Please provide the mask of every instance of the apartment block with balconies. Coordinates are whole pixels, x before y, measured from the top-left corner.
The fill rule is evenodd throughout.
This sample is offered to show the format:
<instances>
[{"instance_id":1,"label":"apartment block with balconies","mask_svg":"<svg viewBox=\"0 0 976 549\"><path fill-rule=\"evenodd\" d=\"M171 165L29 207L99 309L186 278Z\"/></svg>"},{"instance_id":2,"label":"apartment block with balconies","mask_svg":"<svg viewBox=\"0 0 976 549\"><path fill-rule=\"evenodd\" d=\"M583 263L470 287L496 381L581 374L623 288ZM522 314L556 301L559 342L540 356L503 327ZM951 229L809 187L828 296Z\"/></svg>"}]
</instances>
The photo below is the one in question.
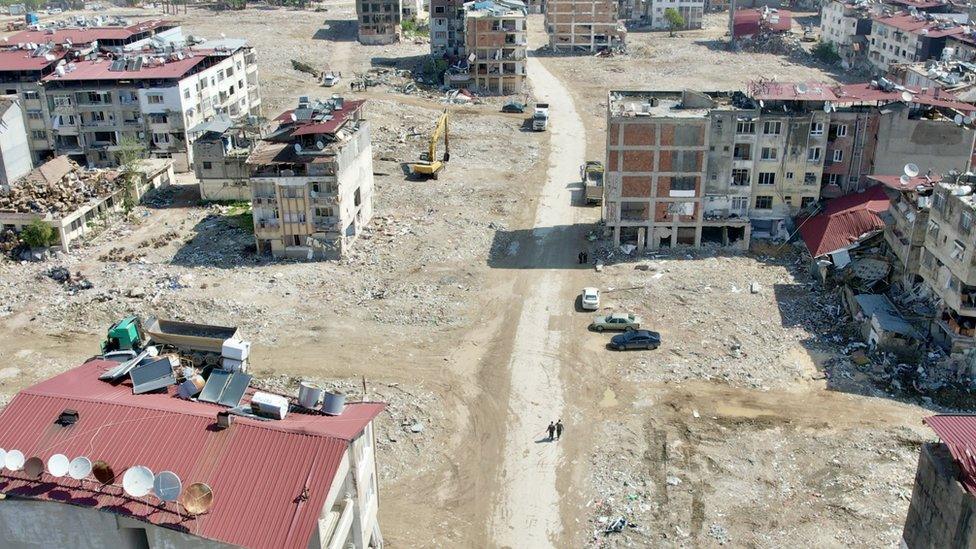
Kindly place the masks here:
<instances>
[{"instance_id":1,"label":"apartment block with balconies","mask_svg":"<svg viewBox=\"0 0 976 549\"><path fill-rule=\"evenodd\" d=\"M400 40L402 35L401 24L403 7L401 0L356 0L356 6L358 25L358 36L359 42L365 45L380 45L396 43Z\"/></svg>"},{"instance_id":2,"label":"apartment block with balconies","mask_svg":"<svg viewBox=\"0 0 976 549\"><path fill-rule=\"evenodd\" d=\"M372 217L373 177L370 127L364 113L365 101L346 101L336 97L326 101L312 101L303 97L296 109L288 111L277 118L279 125L255 147L247 159L257 251L274 257L314 260L337 259L343 256Z\"/></svg>"},{"instance_id":3,"label":"apartment block with balconies","mask_svg":"<svg viewBox=\"0 0 976 549\"><path fill-rule=\"evenodd\" d=\"M545 11L545 22L551 49L560 52L596 52L616 47L623 44L625 33L617 18L618 0L547 0Z\"/></svg>"},{"instance_id":4,"label":"apartment block with balconies","mask_svg":"<svg viewBox=\"0 0 976 549\"><path fill-rule=\"evenodd\" d=\"M469 57L469 77L474 87L482 93L506 95L520 93L524 85L526 73L526 8L523 2L507 0L503 2L469 3L465 5L466 14L465 51Z\"/></svg>"}]
</instances>

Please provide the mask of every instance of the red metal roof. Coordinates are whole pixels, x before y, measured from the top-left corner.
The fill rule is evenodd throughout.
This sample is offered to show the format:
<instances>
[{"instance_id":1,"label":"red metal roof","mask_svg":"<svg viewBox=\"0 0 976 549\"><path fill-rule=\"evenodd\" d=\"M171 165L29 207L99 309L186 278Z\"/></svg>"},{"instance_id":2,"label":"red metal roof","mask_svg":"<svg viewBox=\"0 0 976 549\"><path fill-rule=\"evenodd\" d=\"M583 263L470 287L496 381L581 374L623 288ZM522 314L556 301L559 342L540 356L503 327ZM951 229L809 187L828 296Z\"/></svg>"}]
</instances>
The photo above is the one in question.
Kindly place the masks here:
<instances>
[{"instance_id":1,"label":"red metal roof","mask_svg":"<svg viewBox=\"0 0 976 549\"><path fill-rule=\"evenodd\" d=\"M837 99L831 84L813 81L800 83L794 82L753 81L749 83L748 88L750 95L756 100L774 100L813 101L833 101ZM803 93L799 91L804 85L806 89Z\"/></svg>"},{"instance_id":2,"label":"red metal roof","mask_svg":"<svg viewBox=\"0 0 976 549\"><path fill-rule=\"evenodd\" d=\"M118 485L100 486L93 480L82 485L69 478L57 478L45 473L38 481L5 469L0 474L0 490L7 495L89 507L135 518L152 524L235 545L258 548L306 548L342 457L349 445L384 408L382 403L349 403L340 417L294 413L279 421L260 421L237 416L228 430L214 430L216 413L225 407L175 398L173 386L165 393L133 395L129 380L117 385L99 381L96 376L116 363L95 360L20 392L0 415L0 447L46 460L55 453L107 461L119 479L128 467L141 464L156 472L171 470L187 484L205 481L215 492L214 506L206 513L195 517L175 512L174 503L162 508L154 498L129 498ZM66 428L54 423L63 409L74 409L80 414L77 423Z\"/></svg>"},{"instance_id":3,"label":"red metal roof","mask_svg":"<svg viewBox=\"0 0 976 549\"><path fill-rule=\"evenodd\" d=\"M929 38L940 38L963 33L963 28L959 25L954 23L947 28L940 28L940 22L926 19L925 17L920 15L921 19L909 14L901 13L890 16L877 15L871 19L875 22L890 26L907 33L916 34L920 34L924 28L927 32L925 36Z\"/></svg>"},{"instance_id":4,"label":"red metal roof","mask_svg":"<svg viewBox=\"0 0 976 549\"><path fill-rule=\"evenodd\" d=\"M168 61L162 65L158 65L146 62L138 71L111 71L112 59L103 58L93 61L78 61L74 63L76 69L61 76L52 73L42 80L47 81L58 81L123 80L174 79L181 78L206 59L206 55L193 55L181 60Z\"/></svg>"},{"instance_id":5,"label":"red metal roof","mask_svg":"<svg viewBox=\"0 0 976 549\"><path fill-rule=\"evenodd\" d=\"M36 43L43 44L52 42L59 45L63 45L69 42L76 45L89 44L94 41L101 40L123 40L144 32L154 30L165 26L169 27L176 26L174 22L159 20L151 20L124 27L117 26L113 27L96 27L55 29L53 33L49 33L45 30L33 31L23 31L9 37L8 44L29 43Z\"/></svg>"},{"instance_id":6,"label":"red metal roof","mask_svg":"<svg viewBox=\"0 0 976 549\"><path fill-rule=\"evenodd\" d=\"M899 191L913 191L920 187L929 189L934 187L935 184L942 179L941 174L933 174L928 176L922 175L909 178L907 184L901 183L901 176L895 175L870 175L866 178L875 181L889 188Z\"/></svg>"},{"instance_id":7,"label":"red metal roof","mask_svg":"<svg viewBox=\"0 0 976 549\"><path fill-rule=\"evenodd\" d=\"M857 84L842 85L835 88L835 93L839 102L844 103L869 102L894 102L903 101L902 95L903 91L898 89L886 91L878 87L872 87L870 83L861 83ZM936 88L919 89L906 87L905 90L912 94L912 103L955 109L964 112L971 112L976 111L976 106L960 101L956 95L950 92Z\"/></svg>"},{"instance_id":8,"label":"red metal roof","mask_svg":"<svg viewBox=\"0 0 976 549\"><path fill-rule=\"evenodd\" d=\"M959 481L970 494L976 494L976 415L936 415L923 420L923 422L933 429L941 440L947 445L954 459L960 468L960 476Z\"/></svg>"},{"instance_id":9,"label":"red metal roof","mask_svg":"<svg viewBox=\"0 0 976 549\"><path fill-rule=\"evenodd\" d=\"M862 236L884 228L884 223L879 214L887 210L891 202L880 185L875 185L860 193L851 194L831 200L824 211L802 222L799 229L801 236L812 256L817 257L845 248L858 241Z\"/></svg>"},{"instance_id":10,"label":"red metal roof","mask_svg":"<svg viewBox=\"0 0 976 549\"><path fill-rule=\"evenodd\" d=\"M945 2L938 0L886 0L886 4L898 5L906 7L914 7L922 10L945 6Z\"/></svg>"},{"instance_id":11,"label":"red metal roof","mask_svg":"<svg viewBox=\"0 0 976 549\"><path fill-rule=\"evenodd\" d=\"M62 50L49 52L55 58L50 60L43 56L37 57L31 57L31 51L22 49L11 49L9 50L0 50L0 72L5 71L40 71L51 65L56 63L66 55L66 51Z\"/></svg>"},{"instance_id":12,"label":"red metal roof","mask_svg":"<svg viewBox=\"0 0 976 549\"><path fill-rule=\"evenodd\" d=\"M741 9L735 11L733 18L733 37L737 38L745 36L752 36L760 31L761 9ZM779 21L774 24L770 24L770 29L775 32L785 32L790 31L792 24L792 14L789 10L778 9Z\"/></svg>"},{"instance_id":13,"label":"red metal roof","mask_svg":"<svg viewBox=\"0 0 976 549\"><path fill-rule=\"evenodd\" d=\"M279 122L283 126L293 126L297 128L291 135L295 136L333 133L340 127L357 111L365 104L366 100L348 100L344 102L342 110L331 111L333 118L324 122L306 121L296 121L292 122L290 117L294 112L294 110L288 110L276 117L275 121Z\"/></svg>"}]
</instances>

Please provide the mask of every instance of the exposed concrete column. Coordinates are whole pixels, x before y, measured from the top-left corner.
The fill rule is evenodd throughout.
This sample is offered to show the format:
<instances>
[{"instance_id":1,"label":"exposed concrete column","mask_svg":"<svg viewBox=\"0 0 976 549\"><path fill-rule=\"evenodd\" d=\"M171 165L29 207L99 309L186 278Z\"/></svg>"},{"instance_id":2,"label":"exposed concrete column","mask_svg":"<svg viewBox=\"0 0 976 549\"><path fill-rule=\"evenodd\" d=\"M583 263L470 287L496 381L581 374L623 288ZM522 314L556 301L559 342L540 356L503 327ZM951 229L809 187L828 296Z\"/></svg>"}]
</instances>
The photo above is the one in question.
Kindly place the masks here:
<instances>
[{"instance_id":1,"label":"exposed concrete column","mask_svg":"<svg viewBox=\"0 0 976 549\"><path fill-rule=\"evenodd\" d=\"M643 251L646 246L646 236L648 231L650 230L649 227L642 227L638 229L638 237L637 244L638 250Z\"/></svg>"},{"instance_id":2,"label":"exposed concrete column","mask_svg":"<svg viewBox=\"0 0 976 549\"><path fill-rule=\"evenodd\" d=\"M618 225L614 226L614 233L613 237L614 245L615 247L620 245L620 227L621 226Z\"/></svg>"}]
</instances>

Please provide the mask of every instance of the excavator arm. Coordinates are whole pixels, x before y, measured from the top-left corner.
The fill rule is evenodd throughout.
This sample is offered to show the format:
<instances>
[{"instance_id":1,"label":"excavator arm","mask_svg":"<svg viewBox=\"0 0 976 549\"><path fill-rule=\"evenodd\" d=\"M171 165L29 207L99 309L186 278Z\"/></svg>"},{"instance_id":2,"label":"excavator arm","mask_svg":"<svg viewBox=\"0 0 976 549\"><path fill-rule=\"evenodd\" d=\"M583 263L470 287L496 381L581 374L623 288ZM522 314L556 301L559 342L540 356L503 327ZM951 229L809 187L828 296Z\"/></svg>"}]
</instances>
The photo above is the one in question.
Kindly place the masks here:
<instances>
[{"instance_id":1,"label":"excavator arm","mask_svg":"<svg viewBox=\"0 0 976 549\"><path fill-rule=\"evenodd\" d=\"M450 160L448 121L449 115L446 109L439 118L430 138L429 146L426 158L409 165L411 175L416 176L424 176L436 179L439 172L443 169L444 163ZM444 141L444 154L442 159L437 159L437 145L442 136Z\"/></svg>"}]
</instances>

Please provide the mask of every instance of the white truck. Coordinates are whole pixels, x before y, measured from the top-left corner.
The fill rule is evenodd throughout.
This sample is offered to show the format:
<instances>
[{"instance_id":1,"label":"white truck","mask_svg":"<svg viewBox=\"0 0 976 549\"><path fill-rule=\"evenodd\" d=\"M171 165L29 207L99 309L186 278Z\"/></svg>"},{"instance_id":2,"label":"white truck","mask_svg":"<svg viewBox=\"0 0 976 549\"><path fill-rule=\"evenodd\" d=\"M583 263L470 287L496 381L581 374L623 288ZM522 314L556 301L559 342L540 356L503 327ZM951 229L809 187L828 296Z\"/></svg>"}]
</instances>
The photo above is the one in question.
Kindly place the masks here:
<instances>
[{"instance_id":1,"label":"white truck","mask_svg":"<svg viewBox=\"0 0 976 549\"><path fill-rule=\"evenodd\" d=\"M535 131L544 131L547 129L549 118L549 107L548 103L537 103L535 106L532 118L532 129Z\"/></svg>"}]
</instances>

